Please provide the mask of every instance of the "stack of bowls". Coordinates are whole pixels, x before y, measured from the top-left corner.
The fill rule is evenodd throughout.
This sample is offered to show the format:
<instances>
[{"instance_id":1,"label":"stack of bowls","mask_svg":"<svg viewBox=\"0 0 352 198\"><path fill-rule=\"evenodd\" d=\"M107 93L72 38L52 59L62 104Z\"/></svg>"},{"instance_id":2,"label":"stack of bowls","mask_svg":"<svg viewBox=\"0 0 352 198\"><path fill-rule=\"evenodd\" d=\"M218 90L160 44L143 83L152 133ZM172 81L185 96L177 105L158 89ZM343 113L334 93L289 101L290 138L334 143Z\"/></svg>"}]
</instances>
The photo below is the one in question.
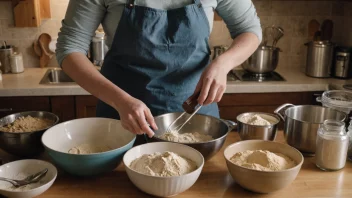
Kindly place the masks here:
<instances>
[{"instance_id":1,"label":"stack of bowls","mask_svg":"<svg viewBox=\"0 0 352 198\"><path fill-rule=\"evenodd\" d=\"M127 173L129 178L135 186L145 193L156 196L161 197L167 197L174 196L185 191L191 187L197 180L202 170L204 163L204 159L201 153L194 149L188 146L180 144L167 142L155 142L138 146L133 148L127 152L124 156L123 160L125 167ZM145 154L152 154L157 152L162 153L167 151L173 152L181 156L191 160L196 163L197 169L187 174L179 176L163 177L156 176L152 176L140 173L130 168L131 162Z\"/></svg>"},{"instance_id":2,"label":"stack of bowls","mask_svg":"<svg viewBox=\"0 0 352 198\"><path fill-rule=\"evenodd\" d=\"M16 156L25 157L31 157L36 156L40 154L45 150L41 142L41 138L44 132L51 127L55 125L59 122L59 118L54 114L49 112L39 111L30 111L28 112L23 112L12 114L0 119L0 126L3 126L12 123L20 117L25 117L30 116L34 118L39 118L48 119L53 122L52 126L46 128L41 130L30 132L24 132L20 133L8 132L0 131L0 148L9 153Z\"/></svg>"},{"instance_id":3,"label":"stack of bowls","mask_svg":"<svg viewBox=\"0 0 352 198\"><path fill-rule=\"evenodd\" d=\"M135 135L124 129L121 125L120 121L112 119L102 118L83 118L69 121L59 124L47 130L42 137L42 141L48 154L56 164L64 170L71 174L81 176L91 176L114 170L120 163L125 152L133 146L135 139ZM72 148L83 144L94 145L105 145L112 149L105 152L89 154L72 154L67 152Z\"/></svg>"}]
</instances>

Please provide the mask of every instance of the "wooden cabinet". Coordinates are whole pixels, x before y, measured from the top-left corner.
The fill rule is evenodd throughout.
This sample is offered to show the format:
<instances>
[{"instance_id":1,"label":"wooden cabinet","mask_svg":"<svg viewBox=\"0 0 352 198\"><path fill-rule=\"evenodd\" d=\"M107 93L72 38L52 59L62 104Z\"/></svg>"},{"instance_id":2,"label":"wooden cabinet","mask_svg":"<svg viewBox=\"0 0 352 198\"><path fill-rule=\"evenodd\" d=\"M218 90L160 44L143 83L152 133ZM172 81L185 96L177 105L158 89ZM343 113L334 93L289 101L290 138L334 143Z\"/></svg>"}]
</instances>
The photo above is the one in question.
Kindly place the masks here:
<instances>
[{"instance_id":1,"label":"wooden cabinet","mask_svg":"<svg viewBox=\"0 0 352 198\"><path fill-rule=\"evenodd\" d=\"M53 96L51 97L0 97L0 117L17 112L35 110L50 111L59 116L61 122L71 120L76 118L95 117L96 115L96 107L98 100L95 96ZM291 103L295 105L313 104L317 104L315 100L316 94L320 94L323 92L299 92L295 93L257 93L235 94L225 94L219 104L219 107L221 118L231 120L236 120L237 115L246 112L256 111L263 112L273 113L277 107L285 103Z\"/></svg>"},{"instance_id":2,"label":"wooden cabinet","mask_svg":"<svg viewBox=\"0 0 352 198\"><path fill-rule=\"evenodd\" d=\"M0 100L0 117L3 117L7 115L19 112L28 111L50 111L51 109L49 97L1 97Z\"/></svg>"},{"instance_id":3,"label":"wooden cabinet","mask_svg":"<svg viewBox=\"0 0 352 198\"><path fill-rule=\"evenodd\" d=\"M57 96L53 97L50 97L51 105L51 111L59 117L60 121L61 122L68 121L76 118L75 109L75 97L73 96Z\"/></svg>"},{"instance_id":4,"label":"wooden cabinet","mask_svg":"<svg viewBox=\"0 0 352 198\"><path fill-rule=\"evenodd\" d=\"M76 109L76 118L95 117L96 115L96 107L98 100L96 97L92 96L77 96L75 97Z\"/></svg>"}]
</instances>

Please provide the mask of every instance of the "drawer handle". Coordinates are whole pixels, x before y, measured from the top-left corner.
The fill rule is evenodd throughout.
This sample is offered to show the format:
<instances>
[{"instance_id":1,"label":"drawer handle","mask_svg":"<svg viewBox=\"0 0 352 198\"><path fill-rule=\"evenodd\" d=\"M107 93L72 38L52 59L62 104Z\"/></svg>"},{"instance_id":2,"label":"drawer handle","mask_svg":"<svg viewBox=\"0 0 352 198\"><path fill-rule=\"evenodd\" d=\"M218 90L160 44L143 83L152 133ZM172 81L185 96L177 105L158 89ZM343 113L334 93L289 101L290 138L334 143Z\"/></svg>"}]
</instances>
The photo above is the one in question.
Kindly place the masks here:
<instances>
[{"instance_id":1,"label":"drawer handle","mask_svg":"<svg viewBox=\"0 0 352 198\"><path fill-rule=\"evenodd\" d=\"M12 111L14 109L10 108L2 108L4 109L0 109L0 112Z\"/></svg>"}]
</instances>

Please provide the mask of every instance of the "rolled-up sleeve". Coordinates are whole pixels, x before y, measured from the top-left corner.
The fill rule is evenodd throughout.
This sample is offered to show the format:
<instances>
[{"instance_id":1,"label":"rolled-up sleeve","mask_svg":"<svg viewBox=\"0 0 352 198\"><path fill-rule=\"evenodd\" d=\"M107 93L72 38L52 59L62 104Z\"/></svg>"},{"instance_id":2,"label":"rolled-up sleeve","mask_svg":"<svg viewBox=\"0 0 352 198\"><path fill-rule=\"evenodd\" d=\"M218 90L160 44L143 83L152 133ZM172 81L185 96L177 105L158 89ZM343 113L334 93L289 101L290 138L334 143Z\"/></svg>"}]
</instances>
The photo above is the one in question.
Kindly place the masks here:
<instances>
[{"instance_id":1,"label":"rolled-up sleeve","mask_svg":"<svg viewBox=\"0 0 352 198\"><path fill-rule=\"evenodd\" d=\"M56 56L60 66L67 55L74 52L78 52L86 54L88 53L89 47L91 40L94 35L96 30L103 19L106 11L106 8L104 4L104 0L71 0L69 3L65 18L62 22L62 27L60 30L58 39L57 44L56 52Z\"/></svg>"},{"instance_id":2,"label":"rolled-up sleeve","mask_svg":"<svg viewBox=\"0 0 352 198\"><path fill-rule=\"evenodd\" d=\"M230 32L232 38L234 38L240 34L248 32L252 33L256 35L261 42L262 38L262 31L259 18L257 15L255 7L251 0L218 0L218 4L216 8L216 11L220 17L224 20Z\"/></svg>"}]
</instances>

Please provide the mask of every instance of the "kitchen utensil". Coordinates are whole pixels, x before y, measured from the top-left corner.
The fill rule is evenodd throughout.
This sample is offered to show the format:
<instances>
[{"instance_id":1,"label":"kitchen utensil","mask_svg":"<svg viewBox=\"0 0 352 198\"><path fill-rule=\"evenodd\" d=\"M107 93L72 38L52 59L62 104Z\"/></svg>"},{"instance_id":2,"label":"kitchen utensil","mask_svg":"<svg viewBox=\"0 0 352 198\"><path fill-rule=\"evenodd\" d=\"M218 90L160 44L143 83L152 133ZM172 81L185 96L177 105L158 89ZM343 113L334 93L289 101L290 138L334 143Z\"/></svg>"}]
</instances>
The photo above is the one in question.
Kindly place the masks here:
<instances>
[{"instance_id":1,"label":"kitchen utensil","mask_svg":"<svg viewBox=\"0 0 352 198\"><path fill-rule=\"evenodd\" d=\"M167 129L166 132L169 133L173 131L177 133L184 127L184 125L188 123L195 114L199 111L202 106L198 104L197 100L200 94L200 92L198 92L190 97L184 102L182 106L185 111L185 112L180 115L179 117L174 120ZM186 120L185 122L182 118L182 117L186 116L186 113L191 114Z\"/></svg>"},{"instance_id":2,"label":"kitchen utensil","mask_svg":"<svg viewBox=\"0 0 352 198\"><path fill-rule=\"evenodd\" d=\"M50 41L51 43L51 36L49 34L45 33L44 33L39 36L38 41L42 54L41 52L40 63L40 67L44 68L44 67L48 65L49 62L54 54L54 53L50 51L49 46Z\"/></svg>"},{"instance_id":3,"label":"kitchen utensil","mask_svg":"<svg viewBox=\"0 0 352 198\"><path fill-rule=\"evenodd\" d=\"M260 193L269 193L277 191L284 188L289 185L294 181L298 174L300 170L303 163L304 159L302 155L299 151L292 147L286 144L271 141L257 140L247 140L245 141L241 141L230 145L226 148L224 152L224 156L226 161L227 167L233 179L242 187L248 190ZM297 165L294 167L286 170L278 171L261 171L255 170L237 165L231 162L233 155L239 152L243 152L249 150L267 150L276 153L280 153L285 155L295 161Z\"/></svg>"},{"instance_id":4,"label":"kitchen utensil","mask_svg":"<svg viewBox=\"0 0 352 198\"><path fill-rule=\"evenodd\" d=\"M334 48L334 44L329 42L321 41L318 42L314 41L315 42L310 42L305 44L308 46L307 54L306 69L306 75L312 77L320 77L324 78L326 77L330 77L333 55Z\"/></svg>"},{"instance_id":5,"label":"kitchen utensil","mask_svg":"<svg viewBox=\"0 0 352 198\"><path fill-rule=\"evenodd\" d=\"M38 43L38 41L35 41L33 44L33 49L35 53L38 57L41 57L42 55L42 51Z\"/></svg>"},{"instance_id":6,"label":"kitchen utensil","mask_svg":"<svg viewBox=\"0 0 352 198\"><path fill-rule=\"evenodd\" d=\"M279 59L279 55L280 49L266 46L259 46L257 50L242 64L242 68L252 73L259 74L263 74L273 72L276 68L278 64Z\"/></svg>"},{"instance_id":7,"label":"kitchen utensil","mask_svg":"<svg viewBox=\"0 0 352 198\"><path fill-rule=\"evenodd\" d=\"M216 46L214 47L214 51L213 60L214 60L219 56L225 52L228 48L229 47L224 46L220 45L222 46Z\"/></svg>"},{"instance_id":8,"label":"kitchen utensil","mask_svg":"<svg viewBox=\"0 0 352 198\"><path fill-rule=\"evenodd\" d=\"M220 150L224 143L226 139L227 135L236 125L234 122L222 120L211 116L196 114L189 123L185 125L183 129L180 133L189 133L196 132L212 136L214 140L206 142L196 143L181 143L192 147L199 151L204 156L205 160L208 160L216 154ZM159 130L155 131L155 136L147 140L153 142L160 141L167 142L169 141L158 138L159 137L166 132L167 127L182 113L167 113L154 118ZM189 114L181 119L187 120L190 115Z\"/></svg>"},{"instance_id":9,"label":"kitchen utensil","mask_svg":"<svg viewBox=\"0 0 352 198\"><path fill-rule=\"evenodd\" d=\"M237 126L238 124L237 130L239 133L241 140L259 139L263 140L267 140L274 141L275 138L277 133L277 126L280 121L279 117L273 114L266 113L260 112L250 112L246 113L243 113L237 116L237 122L236 120ZM259 115L263 118L269 121L270 121L271 125L266 126L252 125L242 122L242 118L247 116L251 116L252 115Z\"/></svg>"},{"instance_id":10,"label":"kitchen utensil","mask_svg":"<svg viewBox=\"0 0 352 198\"><path fill-rule=\"evenodd\" d=\"M95 35L92 39L92 41L90 47L90 57L89 57L92 63L97 66L102 66L104 61L105 56L108 50L106 45L105 42L105 34L102 30L100 31L96 31Z\"/></svg>"},{"instance_id":11,"label":"kitchen utensil","mask_svg":"<svg viewBox=\"0 0 352 198\"><path fill-rule=\"evenodd\" d=\"M317 31L314 35L314 41L322 41L321 36L321 31Z\"/></svg>"},{"instance_id":12,"label":"kitchen utensil","mask_svg":"<svg viewBox=\"0 0 352 198\"><path fill-rule=\"evenodd\" d=\"M1 68L0 66L1 71L3 74L10 73L11 71L11 67L10 60L9 56L13 53L13 46L8 45L0 47L0 62Z\"/></svg>"},{"instance_id":13,"label":"kitchen utensil","mask_svg":"<svg viewBox=\"0 0 352 198\"><path fill-rule=\"evenodd\" d=\"M327 171L333 171L343 169L346 163L349 141L349 137L345 129L345 123L343 122L332 120L325 120L324 122L318 130L316 146L316 157L315 155L316 162L316 166L321 169Z\"/></svg>"},{"instance_id":14,"label":"kitchen utensil","mask_svg":"<svg viewBox=\"0 0 352 198\"><path fill-rule=\"evenodd\" d=\"M321 29L321 40L324 41L331 41L331 40L333 33L333 21L332 21L328 19L327 19L323 21Z\"/></svg>"},{"instance_id":15,"label":"kitchen utensil","mask_svg":"<svg viewBox=\"0 0 352 198\"><path fill-rule=\"evenodd\" d=\"M30 175L24 179L20 180L12 179L1 177L0 178L1 181L5 181L10 183L15 187L17 188L22 186L38 182L45 176L48 170L47 168L37 173Z\"/></svg>"},{"instance_id":16,"label":"kitchen utensil","mask_svg":"<svg viewBox=\"0 0 352 198\"><path fill-rule=\"evenodd\" d=\"M316 20L315 19L311 20L308 24L308 29L309 41L314 41L315 39L314 40L316 32L318 32L320 29L320 23Z\"/></svg>"},{"instance_id":17,"label":"kitchen utensil","mask_svg":"<svg viewBox=\"0 0 352 198\"><path fill-rule=\"evenodd\" d=\"M318 129L323 122L328 119L333 119L339 121L344 121L346 118L346 114L342 112L332 109L325 107L318 106L312 105L307 105L295 106L291 104L283 104L275 110L275 113L285 121L284 131L284 135L286 140L288 144L296 148L308 156L314 155L316 142L316 137Z\"/></svg>"},{"instance_id":18,"label":"kitchen utensil","mask_svg":"<svg viewBox=\"0 0 352 198\"><path fill-rule=\"evenodd\" d=\"M278 42L284 35L284 31L282 27L275 27L275 33L272 47L275 48Z\"/></svg>"},{"instance_id":19,"label":"kitchen utensil","mask_svg":"<svg viewBox=\"0 0 352 198\"><path fill-rule=\"evenodd\" d=\"M330 90L324 92L321 97L317 97L316 101L319 102L321 102L324 107L332 108L333 109L344 112L344 113L349 114L352 110L352 91L338 90Z\"/></svg>"},{"instance_id":20,"label":"kitchen utensil","mask_svg":"<svg viewBox=\"0 0 352 198\"><path fill-rule=\"evenodd\" d=\"M20 53L15 52L11 55L10 56L11 72L12 73L20 73L24 72L24 68L22 54Z\"/></svg>"},{"instance_id":21,"label":"kitchen utensil","mask_svg":"<svg viewBox=\"0 0 352 198\"><path fill-rule=\"evenodd\" d=\"M51 127L37 131L20 133L6 132L0 131L0 148L9 153L16 156L25 157L31 157L36 156L43 152L44 148L41 142L41 137L45 130ZM59 121L59 117L52 113L43 111L30 111L26 112L22 112L9 115L0 119L0 127L14 122L17 118L22 117L30 116L36 118L42 118L51 120L54 122L53 125L57 124Z\"/></svg>"},{"instance_id":22,"label":"kitchen utensil","mask_svg":"<svg viewBox=\"0 0 352 198\"><path fill-rule=\"evenodd\" d=\"M158 197L167 197L174 196L185 191L191 187L197 180L201 173L202 169L204 165L204 159L201 153L194 149L188 146L180 144L167 142L158 142L156 143L150 143L141 145L133 148L126 152L123 158L124 166L127 174L132 183L138 188L142 191L148 194ZM169 177L163 177L146 175L133 170L129 167L132 161L140 157L145 154L152 154L156 152L162 153L167 151L172 152L177 154L193 161L197 165L197 169L187 174L179 176Z\"/></svg>"},{"instance_id":23,"label":"kitchen utensil","mask_svg":"<svg viewBox=\"0 0 352 198\"><path fill-rule=\"evenodd\" d=\"M336 47L335 51L334 62L334 67L333 71L334 77L339 78L346 79L351 77L350 73L352 72L352 68L351 59L352 48L348 47Z\"/></svg>"},{"instance_id":24,"label":"kitchen utensil","mask_svg":"<svg viewBox=\"0 0 352 198\"><path fill-rule=\"evenodd\" d=\"M42 137L42 142L47 152L53 161L64 170L72 175L83 176L92 176L97 175L114 170L121 162L122 158L126 151L133 147L136 137L136 135L124 129L119 120L104 118L96 118L87 118L77 119L61 123L47 130ZM68 153L69 150L82 144L86 144L94 146L99 145L105 145L112 149L111 150L104 152L89 154L74 154Z\"/></svg>"},{"instance_id":25,"label":"kitchen utensil","mask_svg":"<svg viewBox=\"0 0 352 198\"><path fill-rule=\"evenodd\" d=\"M268 26L270 27L266 27L264 30L264 37L263 46L269 46L267 45L268 43L269 38L272 38L272 27Z\"/></svg>"},{"instance_id":26,"label":"kitchen utensil","mask_svg":"<svg viewBox=\"0 0 352 198\"><path fill-rule=\"evenodd\" d=\"M20 179L23 177L36 173L44 169L47 169L47 173L45 175L38 183L30 185L17 188L13 187L10 183L4 181L0 181L0 194L3 196L12 198L23 198L36 197L48 190L52 185L56 179L57 175L57 169L50 163L45 161L32 159L25 160L20 160L11 162L0 166L0 177Z\"/></svg>"}]
</instances>

